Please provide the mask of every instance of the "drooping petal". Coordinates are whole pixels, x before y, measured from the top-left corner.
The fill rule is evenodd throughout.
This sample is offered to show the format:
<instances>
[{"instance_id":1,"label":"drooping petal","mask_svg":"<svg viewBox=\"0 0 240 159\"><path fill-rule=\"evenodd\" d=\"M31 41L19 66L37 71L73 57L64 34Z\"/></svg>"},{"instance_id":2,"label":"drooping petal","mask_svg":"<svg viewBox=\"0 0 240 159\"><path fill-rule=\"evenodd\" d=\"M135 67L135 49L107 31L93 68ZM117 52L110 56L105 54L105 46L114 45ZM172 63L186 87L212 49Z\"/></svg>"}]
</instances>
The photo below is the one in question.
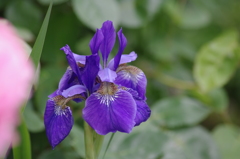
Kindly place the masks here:
<instances>
[{"instance_id":1,"label":"drooping petal","mask_svg":"<svg viewBox=\"0 0 240 159\"><path fill-rule=\"evenodd\" d=\"M72 96L81 94L87 91L85 86L79 85L75 85L67 89L62 92L62 96L66 97L64 98L72 97Z\"/></svg>"},{"instance_id":2,"label":"drooping petal","mask_svg":"<svg viewBox=\"0 0 240 159\"><path fill-rule=\"evenodd\" d=\"M92 91L93 93L93 87L95 83L96 77L98 74L99 69L100 59L98 55L99 54L95 54L88 56L86 59L86 64L83 70L81 78L83 83L86 87L91 95Z\"/></svg>"},{"instance_id":3,"label":"drooping petal","mask_svg":"<svg viewBox=\"0 0 240 159\"><path fill-rule=\"evenodd\" d=\"M101 30L103 34L104 38L100 47L100 50L102 54L104 64L108 63L107 62L108 57L111 51L114 46L116 38L116 33L112 22L111 21L107 21L103 23Z\"/></svg>"},{"instance_id":4,"label":"drooping petal","mask_svg":"<svg viewBox=\"0 0 240 159\"><path fill-rule=\"evenodd\" d=\"M63 50L65 52L66 56L67 59L69 64L73 71L77 76L78 80L79 78L79 83L81 80L80 75L80 71L77 64L75 59L73 55L73 53L68 45L67 45L63 47L59 50Z\"/></svg>"},{"instance_id":5,"label":"drooping petal","mask_svg":"<svg viewBox=\"0 0 240 159\"><path fill-rule=\"evenodd\" d=\"M127 40L123 33L122 34L122 30L121 28L118 32L119 45L119 49L118 52L114 58L114 66L113 70L115 71L118 67L120 62L121 56L127 44Z\"/></svg>"},{"instance_id":6,"label":"drooping petal","mask_svg":"<svg viewBox=\"0 0 240 159\"><path fill-rule=\"evenodd\" d=\"M137 126L141 124L141 123L146 121L150 116L151 115L151 111L147 104L144 100L135 100L137 105L137 111L135 119L136 124L134 125Z\"/></svg>"},{"instance_id":7,"label":"drooping petal","mask_svg":"<svg viewBox=\"0 0 240 159\"><path fill-rule=\"evenodd\" d=\"M99 78L100 76L101 81L109 82L113 82L117 76L116 72L111 70L112 69L106 68L102 70L101 69L98 73Z\"/></svg>"},{"instance_id":8,"label":"drooping petal","mask_svg":"<svg viewBox=\"0 0 240 159\"><path fill-rule=\"evenodd\" d=\"M72 113L69 107L62 108L61 106L57 105L57 103L54 99L49 99L47 102L44 117L44 122L48 139L53 149L56 145L57 145L69 134L74 122L72 115Z\"/></svg>"},{"instance_id":9,"label":"drooping petal","mask_svg":"<svg viewBox=\"0 0 240 159\"><path fill-rule=\"evenodd\" d=\"M89 46L91 50L92 54L97 54L100 46L104 38L103 34L101 30L97 29L96 33L95 34L91 40L89 44Z\"/></svg>"},{"instance_id":10,"label":"drooping petal","mask_svg":"<svg viewBox=\"0 0 240 159\"><path fill-rule=\"evenodd\" d=\"M117 88L114 84L105 82L100 88L97 92L93 93L86 101L86 105L84 109L83 110L83 117L86 122L99 134L101 135L105 135L110 132L114 132L118 131L128 133L130 133L132 129L135 124L134 120L136 115L136 104L131 94L126 91Z\"/></svg>"},{"instance_id":11,"label":"drooping petal","mask_svg":"<svg viewBox=\"0 0 240 159\"><path fill-rule=\"evenodd\" d=\"M136 124L134 125L137 126L141 124L141 123L146 121L150 116L151 115L151 111L147 104L145 100L144 100L140 97L139 96L137 92L137 91L134 90L130 88L124 87L123 88L122 86L118 88L126 91L130 93L133 97L136 103L137 107L137 111L135 119Z\"/></svg>"},{"instance_id":12,"label":"drooping petal","mask_svg":"<svg viewBox=\"0 0 240 159\"><path fill-rule=\"evenodd\" d=\"M132 88L132 89L137 91L140 98L141 97L142 99L146 99L145 94L146 94L146 90L147 80L145 75L142 70L134 66L122 66L117 69L117 76L114 82L114 83L125 87Z\"/></svg>"},{"instance_id":13,"label":"drooping petal","mask_svg":"<svg viewBox=\"0 0 240 159\"><path fill-rule=\"evenodd\" d=\"M118 65L131 62L131 61L135 61L137 57L137 55L134 51L129 54L125 54L121 55L121 57L120 61ZM114 68L115 64L114 63L115 59L114 61L115 58L113 58L113 60L112 58L108 64L108 68L112 69L113 71L115 67Z\"/></svg>"}]
</instances>

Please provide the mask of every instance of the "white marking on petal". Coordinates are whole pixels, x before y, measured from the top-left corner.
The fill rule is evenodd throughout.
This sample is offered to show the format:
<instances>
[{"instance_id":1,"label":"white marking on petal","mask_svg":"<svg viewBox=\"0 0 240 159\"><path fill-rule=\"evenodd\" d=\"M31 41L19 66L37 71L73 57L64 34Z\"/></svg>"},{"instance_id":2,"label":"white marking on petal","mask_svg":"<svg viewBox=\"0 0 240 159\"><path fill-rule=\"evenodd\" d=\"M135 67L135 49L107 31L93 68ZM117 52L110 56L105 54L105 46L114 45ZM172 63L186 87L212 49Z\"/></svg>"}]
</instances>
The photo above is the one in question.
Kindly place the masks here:
<instances>
[{"instance_id":1,"label":"white marking on petal","mask_svg":"<svg viewBox=\"0 0 240 159\"><path fill-rule=\"evenodd\" d=\"M56 105L54 111L56 115L61 115L62 116L63 115L67 117L67 113L65 112L67 112L67 108L64 108L64 109L60 106Z\"/></svg>"},{"instance_id":2,"label":"white marking on petal","mask_svg":"<svg viewBox=\"0 0 240 159\"><path fill-rule=\"evenodd\" d=\"M144 78L144 73L139 69L136 70L136 68L132 68L128 69L124 70L126 69L124 69L119 72L120 75L121 73L122 77L123 78L127 80L131 80L133 83L135 87L139 81L140 80Z\"/></svg>"},{"instance_id":3,"label":"white marking on petal","mask_svg":"<svg viewBox=\"0 0 240 159\"><path fill-rule=\"evenodd\" d=\"M96 95L98 100L100 100L100 104L103 104L109 107L111 103L115 101L116 98L118 98L118 94L117 93L113 95L105 94L101 94L97 93L97 95Z\"/></svg>"}]
</instances>

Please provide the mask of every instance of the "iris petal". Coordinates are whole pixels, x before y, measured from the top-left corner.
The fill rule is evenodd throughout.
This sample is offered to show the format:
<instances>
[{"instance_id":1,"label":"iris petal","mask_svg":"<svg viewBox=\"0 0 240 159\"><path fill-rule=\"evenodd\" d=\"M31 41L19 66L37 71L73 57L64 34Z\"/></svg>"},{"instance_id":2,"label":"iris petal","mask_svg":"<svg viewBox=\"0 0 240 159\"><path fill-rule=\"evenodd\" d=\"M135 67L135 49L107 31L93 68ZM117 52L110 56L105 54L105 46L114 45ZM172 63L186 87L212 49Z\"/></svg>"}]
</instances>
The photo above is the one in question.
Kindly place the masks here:
<instances>
[{"instance_id":1,"label":"iris petal","mask_svg":"<svg viewBox=\"0 0 240 159\"><path fill-rule=\"evenodd\" d=\"M73 72L71 68L67 68L66 72L65 72L60 81L59 84L58 88L60 92L61 92L66 89L74 85L79 84L77 77ZM60 95L62 94L57 94Z\"/></svg>"},{"instance_id":2,"label":"iris petal","mask_svg":"<svg viewBox=\"0 0 240 159\"><path fill-rule=\"evenodd\" d=\"M100 46L104 38L104 37L101 30L97 29L96 33L95 34L91 40L89 44L89 46L91 50L92 54L97 54Z\"/></svg>"},{"instance_id":3,"label":"iris petal","mask_svg":"<svg viewBox=\"0 0 240 159\"><path fill-rule=\"evenodd\" d=\"M85 67L83 69L81 78L83 83L89 91L91 95L92 91L93 93L93 89L95 82L97 74L98 76L99 67L99 63L100 59L98 55L99 54L92 54L94 55L87 56L86 61Z\"/></svg>"},{"instance_id":4,"label":"iris petal","mask_svg":"<svg viewBox=\"0 0 240 159\"><path fill-rule=\"evenodd\" d=\"M108 57L115 43L116 37L116 33L112 22L111 21L107 21L103 23L101 30L103 34L104 38L100 47L100 50L102 54L103 60L103 61L106 65Z\"/></svg>"},{"instance_id":5,"label":"iris petal","mask_svg":"<svg viewBox=\"0 0 240 159\"><path fill-rule=\"evenodd\" d=\"M110 132L114 132L118 131L128 133L130 133L135 124L134 120L136 115L136 104L131 94L126 91L122 90L119 90L113 94L102 94L98 92L93 93L86 101L86 105L84 109L83 110L83 117L86 122L99 134L101 135L105 135Z\"/></svg>"},{"instance_id":6,"label":"iris petal","mask_svg":"<svg viewBox=\"0 0 240 159\"><path fill-rule=\"evenodd\" d=\"M135 119L136 124L134 125L137 126L141 124L141 123L146 121L150 116L151 115L151 111L147 104L144 100L135 100L137 105L137 111Z\"/></svg>"},{"instance_id":7,"label":"iris petal","mask_svg":"<svg viewBox=\"0 0 240 159\"><path fill-rule=\"evenodd\" d=\"M73 53L74 58L76 62L78 62L82 64L85 64L86 58L86 56L84 55L80 55Z\"/></svg>"},{"instance_id":8,"label":"iris petal","mask_svg":"<svg viewBox=\"0 0 240 159\"><path fill-rule=\"evenodd\" d=\"M114 66L113 70L115 71L117 69L121 59L121 56L127 44L127 40L123 33L122 34L122 30L121 28L118 32L119 45L119 49L118 52L114 58Z\"/></svg>"},{"instance_id":9,"label":"iris petal","mask_svg":"<svg viewBox=\"0 0 240 159\"><path fill-rule=\"evenodd\" d=\"M133 88L132 89L137 91L139 96L140 97L145 100L146 99L145 95L146 91L147 80L145 75L142 70L134 66L122 66L117 69L117 76L114 82L115 83L122 86L129 88Z\"/></svg>"},{"instance_id":10,"label":"iris petal","mask_svg":"<svg viewBox=\"0 0 240 159\"><path fill-rule=\"evenodd\" d=\"M58 106L53 99L49 99L47 102L44 117L44 122L48 139L53 149L56 145L57 145L69 134L74 122L72 115L72 113L69 107L62 109L61 106Z\"/></svg>"},{"instance_id":11,"label":"iris petal","mask_svg":"<svg viewBox=\"0 0 240 159\"><path fill-rule=\"evenodd\" d=\"M79 82L81 82L80 73L80 71L77 64L75 59L73 53L68 45L67 45L63 47L59 50L63 50L65 53L69 64L73 71L77 76L77 77L79 80Z\"/></svg>"},{"instance_id":12,"label":"iris petal","mask_svg":"<svg viewBox=\"0 0 240 159\"><path fill-rule=\"evenodd\" d=\"M117 76L116 72L111 70L112 69L106 68L102 70L101 69L98 73L99 78L100 76L101 81L109 82L113 82Z\"/></svg>"},{"instance_id":13,"label":"iris petal","mask_svg":"<svg viewBox=\"0 0 240 159\"><path fill-rule=\"evenodd\" d=\"M87 88L81 85L75 85L63 91L62 94L65 98L72 97L72 96L81 94L87 91L86 89Z\"/></svg>"},{"instance_id":14,"label":"iris petal","mask_svg":"<svg viewBox=\"0 0 240 159\"><path fill-rule=\"evenodd\" d=\"M134 125L137 126L141 124L141 123L146 121L150 116L151 115L151 111L147 104L145 100L144 100L140 97L139 96L137 92L138 91L132 90L134 89L124 87L120 87L120 89L122 89L130 93L133 97L136 103L137 107L137 111L135 119L136 124Z\"/></svg>"},{"instance_id":15,"label":"iris petal","mask_svg":"<svg viewBox=\"0 0 240 159\"><path fill-rule=\"evenodd\" d=\"M112 70L116 69L114 68L121 64L128 63L132 61L135 61L137 57L137 55L134 51L129 54L125 54L121 55L121 58L119 63L115 65L115 59L116 57L110 60L110 62L108 64L108 68L112 69Z\"/></svg>"}]
</instances>

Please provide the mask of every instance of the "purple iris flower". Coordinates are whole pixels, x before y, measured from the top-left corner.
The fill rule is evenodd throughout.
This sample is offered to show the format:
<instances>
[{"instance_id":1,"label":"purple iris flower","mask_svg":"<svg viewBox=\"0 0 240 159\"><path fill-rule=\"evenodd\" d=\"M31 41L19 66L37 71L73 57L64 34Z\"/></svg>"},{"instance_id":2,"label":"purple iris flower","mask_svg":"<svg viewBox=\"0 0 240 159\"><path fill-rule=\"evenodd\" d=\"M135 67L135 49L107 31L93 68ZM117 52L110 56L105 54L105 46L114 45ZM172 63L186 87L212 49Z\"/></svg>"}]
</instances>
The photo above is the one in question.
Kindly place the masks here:
<instances>
[{"instance_id":1,"label":"purple iris flower","mask_svg":"<svg viewBox=\"0 0 240 159\"><path fill-rule=\"evenodd\" d=\"M86 100L85 106L83 110L83 118L98 134L105 135L110 132L114 132L118 131L126 133L130 133L134 126L136 126L145 121L149 118L151 111L146 102L146 90L147 80L145 75L142 70L134 66L128 65L126 63L133 61L137 58L137 54L134 51L127 55L122 55L127 43L127 40L122 32L121 28L117 34L119 42L119 47L118 51L113 59L108 60L109 55L114 47L116 36L115 30L111 21L103 22L102 29L98 29L89 44L92 54L87 56L78 55L73 53L68 45L61 48L65 53L70 67L68 67L60 82L57 90L49 96L46 106L44 117L44 121L48 139L53 148L57 145L69 134L74 122L70 107L66 105L68 101L72 100L79 102ZM102 58L100 62L100 54Z\"/></svg>"}]
</instances>

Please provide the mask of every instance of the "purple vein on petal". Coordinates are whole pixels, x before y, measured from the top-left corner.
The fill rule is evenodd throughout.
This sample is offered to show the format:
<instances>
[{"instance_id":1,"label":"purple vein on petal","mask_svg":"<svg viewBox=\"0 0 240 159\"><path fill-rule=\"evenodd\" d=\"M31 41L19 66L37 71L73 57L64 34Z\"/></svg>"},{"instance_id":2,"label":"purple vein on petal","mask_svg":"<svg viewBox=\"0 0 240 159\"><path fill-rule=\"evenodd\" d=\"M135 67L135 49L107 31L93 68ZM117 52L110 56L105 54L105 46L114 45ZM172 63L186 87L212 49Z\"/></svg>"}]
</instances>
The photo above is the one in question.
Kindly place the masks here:
<instances>
[{"instance_id":1,"label":"purple vein on petal","mask_svg":"<svg viewBox=\"0 0 240 159\"><path fill-rule=\"evenodd\" d=\"M136 115L136 104L131 94L126 91L118 89L117 90L117 86L112 83L105 82L101 86L99 90L91 95L86 101L86 105L84 109L83 110L83 117L86 122L99 134L101 135L105 135L110 132L114 132L118 131L128 133L130 133L135 124L134 120Z\"/></svg>"}]
</instances>

